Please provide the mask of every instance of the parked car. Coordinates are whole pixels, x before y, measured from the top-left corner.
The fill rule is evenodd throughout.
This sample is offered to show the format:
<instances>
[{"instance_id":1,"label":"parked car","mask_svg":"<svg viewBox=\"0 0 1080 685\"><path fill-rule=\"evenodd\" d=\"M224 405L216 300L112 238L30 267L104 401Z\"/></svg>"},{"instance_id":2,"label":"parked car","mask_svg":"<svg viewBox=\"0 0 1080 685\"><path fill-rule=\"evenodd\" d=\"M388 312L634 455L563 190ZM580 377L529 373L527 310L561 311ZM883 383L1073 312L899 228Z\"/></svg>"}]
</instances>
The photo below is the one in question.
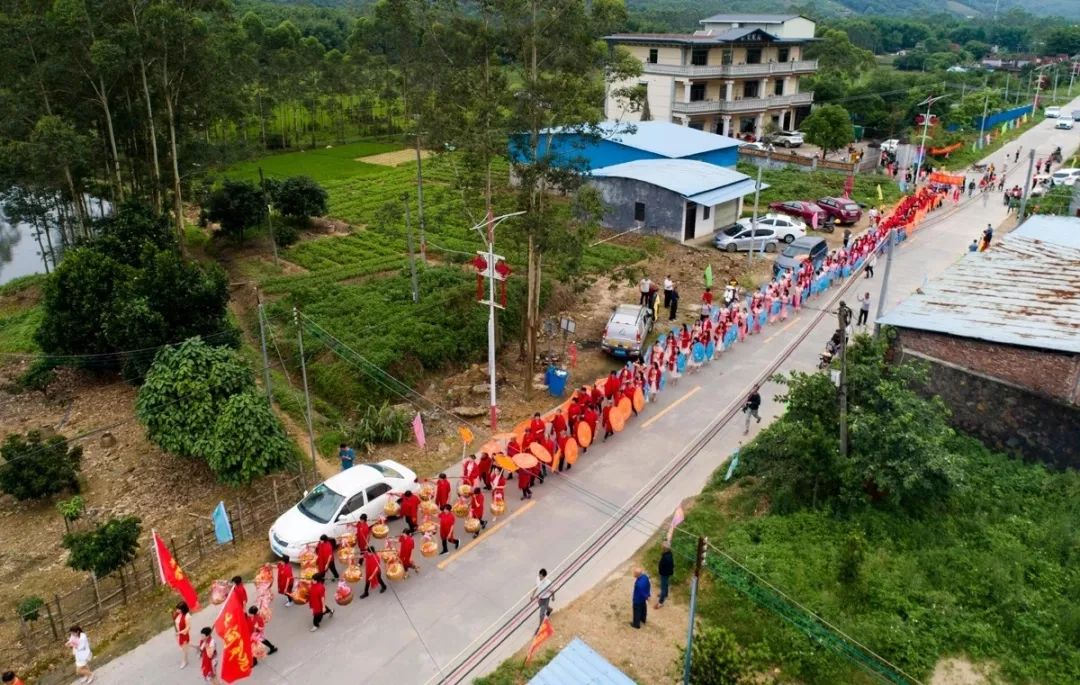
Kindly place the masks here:
<instances>
[{"instance_id":1,"label":"parked car","mask_svg":"<svg viewBox=\"0 0 1080 685\"><path fill-rule=\"evenodd\" d=\"M786 147L790 148L803 146L804 138L802 133L798 131L780 131L767 137L768 142L778 146Z\"/></svg>"},{"instance_id":2,"label":"parked car","mask_svg":"<svg viewBox=\"0 0 1080 685\"><path fill-rule=\"evenodd\" d=\"M773 147L762 142L755 141L753 142L745 142L740 144L739 147L740 150L746 149L748 148L764 152L769 150Z\"/></svg>"},{"instance_id":3,"label":"parked car","mask_svg":"<svg viewBox=\"0 0 1080 685\"><path fill-rule=\"evenodd\" d=\"M609 319L604 329L601 344L603 350L617 357L635 357L639 356L648 334L653 326L653 310L649 307L633 304L622 304L617 307Z\"/></svg>"},{"instance_id":4,"label":"parked car","mask_svg":"<svg viewBox=\"0 0 1080 685\"><path fill-rule=\"evenodd\" d=\"M900 142L898 139L887 139L880 144L880 149L891 154L895 154L897 152Z\"/></svg>"},{"instance_id":5,"label":"parked car","mask_svg":"<svg viewBox=\"0 0 1080 685\"><path fill-rule=\"evenodd\" d=\"M760 221L757 229L752 228L752 219L742 219L731 226L717 233L713 243L717 248L728 252L745 251L753 250L772 253L777 251L779 242L774 229L762 227Z\"/></svg>"},{"instance_id":6,"label":"parked car","mask_svg":"<svg viewBox=\"0 0 1080 685\"><path fill-rule=\"evenodd\" d=\"M785 243L790 243L806 234L807 230L807 226L804 221L796 217L784 214L774 213L768 213L758 218L758 228L765 227L774 229L778 239Z\"/></svg>"},{"instance_id":7,"label":"parked car","mask_svg":"<svg viewBox=\"0 0 1080 685\"><path fill-rule=\"evenodd\" d=\"M353 528L363 513L372 523L383 514L386 503L395 493L403 493L408 487L416 487L416 473L391 459L372 464L358 464L333 476L306 492L302 500L278 517L269 530L270 547L276 556L286 555L295 560L307 544L317 542L321 535L339 537Z\"/></svg>"},{"instance_id":8,"label":"parked car","mask_svg":"<svg viewBox=\"0 0 1080 685\"><path fill-rule=\"evenodd\" d=\"M1033 179L1033 187L1030 192L1030 195L1036 197L1041 196L1048 192L1053 186L1052 176L1048 174L1036 174Z\"/></svg>"},{"instance_id":9,"label":"parked car","mask_svg":"<svg viewBox=\"0 0 1080 685\"><path fill-rule=\"evenodd\" d=\"M824 222L827 215L825 211L814 202L806 201L778 201L769 204L770 209L779 212L797 217L804 221L808 225L812 226L816 224L813 216L817 215L816 225L821 226Z\"/></svg>"},{"instance_id":10,"label":"parked car","mask_svg":"<svg viewBox=\"0 0 1080 685\"><path fill-rule=\"evenodd\" d=\"M862 216L862 211L858 204L848 198L826 197L817 200L816 204L841 225L852 225L858 222Z\"/></svg>"},{"instance_id":11,"label":"parked car","mask_svg":"<svg viewBox=\"0 0 1080 685\"><path fill-rule=\"evenodd\" d=\"M1071 114L1073 120L1076 121L1080 121L1080 110L1073 110Z\"/></svg>"},{"instance_id":12,"label":"parked car","mask_svg":"<svg viewBox=\"0 0 1080 685\"><path fill-rule=\"evenodd\" d=\"M1047 118L1059 118L1061 115L1061 107L1046 107L1044 111L1044 116Z\"/></svg>"},{"instance_id":13,"label":"parked car","mask_svg":"<svg viewBox=\"0 0 1080 685\"><path fill-rule=\"evenodd\" d=\"M1055 125L1055 129L1070 130L1074 128L1073 120L1064 118L1060 118Z\"/></svg>"},{"instance_id":14,"label":"parked car","mask_svg":"<svg viewBox=\"0 0 1080 685\"><path fill-rule=\"evenodd\" d=\"M809 258L815 270L822 264L828 253L828 246L824 238L816 236L806 236L795 241L786 247L773 264L774 274L778 275L788 269L794 270L799 268L804 258Z\"/></svg>"},{"instance_id":15,"label":"parked car","mask_svg":"<svg viewBox=\"0 0 1080 685\"><path fill-rule=\"evenodd\" d=\"M1054 172L1051 178L1054 185L1060 185L1073 186L1080 177L1080 168L1061 168Z\"/></svg>"}]
</instances>

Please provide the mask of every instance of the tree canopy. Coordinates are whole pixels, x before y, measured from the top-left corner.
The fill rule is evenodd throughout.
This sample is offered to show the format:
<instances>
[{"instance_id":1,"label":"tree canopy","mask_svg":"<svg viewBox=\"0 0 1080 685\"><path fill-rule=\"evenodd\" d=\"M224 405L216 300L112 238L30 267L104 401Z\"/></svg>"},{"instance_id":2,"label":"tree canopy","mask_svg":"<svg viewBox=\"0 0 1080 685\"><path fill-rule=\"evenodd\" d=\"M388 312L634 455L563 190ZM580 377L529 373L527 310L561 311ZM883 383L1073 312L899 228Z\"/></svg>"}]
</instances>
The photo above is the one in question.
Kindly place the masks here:
<instances>
[{"instance_id":1,"label":"tree canopy","mask_svg":"<svg viewBox=\"0 0 1080 685\"><path fill-rule=\"evenodd\" d=\"M826 155L830 152L844 147L854 140L854 132L850 116L843 107L833 104L827 104L816 109L801 123L801 129L804 133L807 141L822 148Z\"/></svg>"},{"instance_id":2,"label":"tree canopy","mask_svg":"<svg viewBox=\"0 0 1080 685\"><path fill-rule=\"evenodd\" d=\"M39 499L57 493L67 491L79 492L78 474L81 468L82 447L69 447L65 437L56 435L45 438L40 431L32 431L25 436L14 433L8 435L0 448L0 491L13 495L16 499L23 500Z\"/></svg>"}]
</instances>

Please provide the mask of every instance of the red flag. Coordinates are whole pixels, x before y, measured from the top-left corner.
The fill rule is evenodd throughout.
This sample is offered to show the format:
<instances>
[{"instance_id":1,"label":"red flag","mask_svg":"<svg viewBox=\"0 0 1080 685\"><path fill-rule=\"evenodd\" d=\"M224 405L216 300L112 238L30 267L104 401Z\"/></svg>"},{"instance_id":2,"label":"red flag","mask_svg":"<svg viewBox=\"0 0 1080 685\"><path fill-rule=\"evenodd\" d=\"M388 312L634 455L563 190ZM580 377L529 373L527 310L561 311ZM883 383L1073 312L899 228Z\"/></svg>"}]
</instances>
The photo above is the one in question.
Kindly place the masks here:
<instances>
[{"instance_id":1,"label":"red flag","mask_svg":"<svg viewBox=\"0 0 1080 685\"><path fill-rule=\"evenodd\" d=\"M545 618L538 631L535 635L530 645L524 663L528 663L544 642L554 635L554 631L549 618Z\"/></svg>"},{"instance_id":2,"label":"red flag","mask_svg":"<svg viewBox=\"0 0 1080 685\"><path fill-rule=\"evenodd\" d=\"M253 664L251 633L251 627L245 615L245 608L241 599L233 588L230 593L214 625L214 629L224 642L222 653L221 679L227 683L251 676Z\"/></svg>"},{"instance_id":3,"label":"red flag","mask_svg":"<svg viewBox=\"0 0 1080 685\"><path fill-rule=\"evenodd\" d=\"M155 552L157 558L161 580L163 584L167 584L179 593L192 612L199 608L198 595L190 580L179 566L159 535L154 530L152 534Z\"/></svg>"}]
</instances>

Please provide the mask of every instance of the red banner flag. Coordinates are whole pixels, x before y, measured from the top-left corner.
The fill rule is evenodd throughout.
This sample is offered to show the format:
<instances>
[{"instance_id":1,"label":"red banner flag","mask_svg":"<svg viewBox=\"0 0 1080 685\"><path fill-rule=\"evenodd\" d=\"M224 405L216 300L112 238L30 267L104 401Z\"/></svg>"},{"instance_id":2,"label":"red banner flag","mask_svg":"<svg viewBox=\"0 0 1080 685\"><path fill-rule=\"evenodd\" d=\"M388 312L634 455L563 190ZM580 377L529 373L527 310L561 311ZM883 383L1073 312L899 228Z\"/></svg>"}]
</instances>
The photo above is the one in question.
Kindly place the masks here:
<instances>
[{"instance_id":1,"label":"red banner flag","mask_svg":"<svg viewBox=\"0 0 1080 685\"><path fill-rule=\"evenodd\" d=\"M214 629L224 642L222 653L221 679L227 683L251 676L253 664L251 628L245 614L245 608L241 599L234 589L230 593L214 625Z\"/></svg>"},{"instance_id":2,"label":"red banner flag","mask_svg":"<svg viewBox=\"0 0 1080 685\"><path fill-rule=\"evenodd\" d=\"M549 618L545 618L539 629L535 635L530 645L524 663L528 663L544 642L553 636L554 631Z\"/></svg>"},{"instance_id":3,"label":"red banner flag","mask_svg":"<svg viewBox=\"0 0 1080 685\"><path fill-rule=\"evenodd\" d=\"M161 581L176 590L187 604L191 611L195 611L199 608L198 595L190 580L179 566L159 535L154 530L152 533L154 548L158 563Z\"/></svg>"}]
</instances>

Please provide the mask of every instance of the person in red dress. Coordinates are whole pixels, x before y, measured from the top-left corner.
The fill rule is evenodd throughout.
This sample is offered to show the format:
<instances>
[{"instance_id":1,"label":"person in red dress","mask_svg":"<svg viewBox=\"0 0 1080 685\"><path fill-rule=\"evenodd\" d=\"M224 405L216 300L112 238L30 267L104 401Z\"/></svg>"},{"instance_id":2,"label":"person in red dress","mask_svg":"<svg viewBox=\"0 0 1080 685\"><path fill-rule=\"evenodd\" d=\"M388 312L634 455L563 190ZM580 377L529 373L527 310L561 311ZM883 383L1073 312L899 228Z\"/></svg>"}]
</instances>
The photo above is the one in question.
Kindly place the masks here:
<instances>
[{"instance_id":1,"label":"person in red dress","mask_svg":"<svg viewBox=\"0 0 1080 685\"><path fill-rule=\"evenodd\" d=\"M364 591L360 596L361 599L366 598L372 585L378 583L380 587L380 593L386 592L387 587L381 575L381 564L380 559L373 547L369 547L364 555L365 575L365 587Z\"/></svg>"},{"instance_id":2,"label":"person in red dress","mask_svg":"<svg viewBox=\"0 0 1080 685\"><path fill-rule=\"evenodd\" d=\"M537 440L541 439L546 434L546 425L539 412L535 412L530 422L529 429Z\"/></svg>"},{"instance_id":3,"label":"person in red dress","mask_svg":"<svg viewBox=\"0 0 1080 685\"><path fill-rule=\"evenodd\" d=\"M474 534L474 538L478 537L480 533L486 526L486 520L484 519L485 499L482 489L476 486L470 499L470 516L480 521L481 528Z\"/></svg>"},{"instance_id":4,"label":"person in red dress","mask_svg":"<svg viewBox=\"0 0 1080 685\"><path fill-rule=\"evenodd\" d=\"M475 455L469 455L464 461L462 471L462 481L471 487L475 486L475 482L478 476L478 466Z\"/></svg>"},{"instance_id":5,"label":"person in red dress","mask_svg":"<svg viewBox=\"0 0 1080 685\"><path fill-rule=\"evenodd\" d=\"M409 569L414 569L418 575L421 571L412 560L412 554L415 547L415 543L411 531L405 531L398 537L399 549L399 558L406 572L407 578Z\"/></svg>"},{"instance_id":6,"label":"person in red dress","mask_svg":"<svg viewBox=\"0 0 1080 685\"><path fill-rule=\"evenodd\" d=\"M485 489L491 490L491 479L492 457L486 452L482 452L478 464L479 479L484 485Z\"/></svg>"},{"instance_id":7,"label":"person in red dress","mask_svg":"<svg viewBox=\"0 0 1080 685\"><path fill-rule=\"evenodd\" d=\"M612 403L605 401L602 411L602 416L604 429L603 442L610 436L614 434L614 430L611 424L610 416L613 407Z\"/></svg>"},{"instance_id":8,"label":"person in red dress","mask_svg":"<svg viewBox=\"0 0 1080 685\"><path fill-rule=\"evenodd\" d=\"M316 564L317 570L325 575L328 570L332 573L336 581L339 577L334 558L334 544L326 534L320 536L319 541L316 546Z\"/></svg>"},{"instance_id":9,"label":"person in red dress","mask_svg":"<svg viewBox=\"0 0 1080 685\"><path fill-rule=\"evenodd\" d=\"M401 507L401 513L406 522L407 527L409 532L415 532L417 525L417 519L420 502L419 497L410 490L406 490L404 494L399 500Z\"/></svg>"},{"instance_id":10,"label":"person in red dress","mask_svg":"<svg viewBox=\"0 0 1080 685\"><path fill-rule=\"evenodd\" d=\"M620 383L619 379L615 371L611 371L604 383L604 396L609 399L612 398L619 387Z\"/></svg>"},{"instance_id":11,"label":"person in red dress","mask_svg":"<svg viewBox=\"0 0 1080 685\"><path fill-rule=\"evenodd\" d=\"M318 630L324 616L328 615L332 616L334 612L326 604L326 598L325 575L320 572L315 574L312 578L308 599L313 618L313 624L310 631L314 632Z\"/></svg>"},{"instance_id":12,"label":"person in red dress","mask_svg":"<svg viewBox=\"0 0 1080 685\"><path fill-rule=\"evenodd\" d=\"M552 420L553 433L555 437L563 436L566 434L568 427L567 421L563 414L562 410L557 410Z\"/></svg>"},{"instance_id":13,"label":"person in red dress","mask_svg":"<svg viewBox=\"0 0 1080 685\"><path fill-rule=\"evenodd\" d=\"M516 436L511 438L508 442L507 447L507 455L511 457L522 452L522 449L516 437Z\"/></svg>"},{"instance_id":14,"label":"person in red dress","mask_svg":"<svg viewBox=\"0 0 1080 685\"><path fill-rule=\"evenodd\" d=\"M232 577L231 581L234 585L234 591L241 597L241 602L245 607L247 604L247 595L243 580L240 575Z\"/></svg>"},{"instance_id":15,"label":"person in red dress","mask_svg":"<svg viewBox=\"0 0 1080 685\"><path fill-rule=\"evenodd\" d=\"M447 542L453 542L456 550L460 545L456 537L454 531L456 522L456 518L451 509L451 505L447 504L442 507L438 517L439 523L439 531L442 544L442 549L441 554L448 554Z\"/></svg>"},{"instance_id":16,"label":"person in red dress","mask_svg":"<svg viewBox=\"0 0 1080 685\"><path fill-rule=\"evenodd\" d=\"M493 474L491 480L493 492L492 501L504 501L505 495L505 490L507 482L505 474L502 469L496 469Z\"/></svg>"},{"instance_id":17,"label":"person in red dress","mask_svg":"<svg viewBox=\"0 0 1080 685\"><path fill-rule=\"evenodd\" d=\"M519 468L517 472L518 480L518 486L521 493L521 499L523 500L531 498L532 494L531 490L532 480L532 475L528 469L523 468Z\"/></svg>"},{"instance_id":18,"label":"person in red dress","mask_svg":"<svg viewBox=\"0 0 1080 685\"><path fill-rule=\"evenodd\" d=\"M174 628L176 632L178 644L182 655L180 668L183 669L188 665L188 654L190 643L190 609L185 602L178 602L173 613Z\"/></svg>"},{"instance_id":19,"label":"person in red dress","mask_svg":"<svg viewBox=\"0 0 1080 685\"><path fill-rule=\"evenodd\" d=\"M293 589L294 577L291 563L289 557L283 555L276 564L277 586L277 590L279 594L285 597L285 601L286 606L293 606L291 595Z\"/></svg>"},{"instance_id":20,"label":"person in red dress","mask_svg":"<svg viewBox=\"0 0 1080 685\"><path fill-rule=\"evenodd\" d=\"M595 409L591 406L586 406L583 411L583 420L589 425L591 433L594 437L596 434L597 425L598 419L598 415Z\"/></svg>"},{"instance_id":21,"label":"person in red dress","mask_svg":"<svg viewBox=\"0 0 1080 685\"><path fill-rule=\"evenodd\" d=\"M216 647L212 635L212 631L210 627L205 627L201 629L201 636L198 647L200 656L201 668L201 675L205 681L218 685L219 681L216 675Z\"/></svg>"},{"instance_id":22,"label":"person in red dress","mask_svg":"<svg viewBox=\"0 0 1080 685\"><path fill-rule=\"evenodd\" d=\"M361 552L367 548L370 537L370 527L368 523L368 519L367 514L362 514L356 524L356 543Z\"/></svg>"},{"instance_id":23,"label":"person in red dress","mask_svg":"<svg viewBox=\"0 0 1080 685\"><path fill-rule=\"evenodd\" d=\"M248 608L247 617L252 638L253 643L257 641L261 642L267 649L267 655L273 654L279 649L265 637L266 624L265 619L261 616L257 607L253 605ZM253 658L253 665L257 665L258 660Z\"/></svg>"},{"instance_id":24,"label":"person in red dress","mask_svg":"<svg viewBox=\"0 0 1080 685\"><path fill-rule=\"evenodd\" d=\"M597 406L601 403L605 395L604 390L597 386L595 384L592 388L590 395L590 401L593 406Z\"/></svg>"},{"instance_id":25,"label":"person in red dress","mask_svg":"<svg viewBox=\"0 0 1080 685\"><path fill-rule=\"evenodd\" d=\"M445 473L440 473L436 483L435 503L441 511L443 506L448 504L451 491L451 485Z\"/></svg>"}]
</instances>

